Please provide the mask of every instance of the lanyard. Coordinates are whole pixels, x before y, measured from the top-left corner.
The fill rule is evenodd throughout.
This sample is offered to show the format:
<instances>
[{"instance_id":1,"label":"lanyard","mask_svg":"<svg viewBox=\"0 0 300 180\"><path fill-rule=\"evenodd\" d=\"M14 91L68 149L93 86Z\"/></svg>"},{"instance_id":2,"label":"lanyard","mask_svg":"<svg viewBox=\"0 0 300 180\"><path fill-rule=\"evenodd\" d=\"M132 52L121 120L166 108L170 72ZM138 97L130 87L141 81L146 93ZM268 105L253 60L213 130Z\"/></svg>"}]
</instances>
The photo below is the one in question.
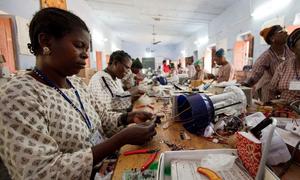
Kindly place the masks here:
<instances>
[{"instance_id":1,"label":"lanyard","mask_svg":"<svg viewBox=\"0 0 300 180\"><path fill-rule=\"evenodd\" d=\"M79 113L80 113L89 129L92 129L92 125L90 120L85 110L78 92L72 84L68 79L66 79L68 84L70 85L75 92L75 94L79 102L81 109L80 111L75 105L69 98L69 97L58 88L44 73L35 67L33 70L33 72L37 75L43 80L50 86L56 90L61 96L63 96L66 101Z\"/></svg>"}]
</instances>

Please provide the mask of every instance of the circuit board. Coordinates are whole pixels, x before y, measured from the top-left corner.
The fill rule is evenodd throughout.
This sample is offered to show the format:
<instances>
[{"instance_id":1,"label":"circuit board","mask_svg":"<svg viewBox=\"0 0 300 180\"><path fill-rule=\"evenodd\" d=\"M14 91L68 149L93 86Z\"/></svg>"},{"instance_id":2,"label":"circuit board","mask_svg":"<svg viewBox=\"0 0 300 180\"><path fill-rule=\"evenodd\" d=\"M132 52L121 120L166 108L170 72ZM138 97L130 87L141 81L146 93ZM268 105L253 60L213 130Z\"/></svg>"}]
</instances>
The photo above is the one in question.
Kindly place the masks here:
<instances>
[{"instance_id":1,"label":"circuit board","mask_svg":"<svg viewBox=\"0 0 300 180\"><path fill-rule=\"evenodd\" d=\"M157 170L146 170L142 172L139 170L134 169L132 170L126 171L123 173L122 180L155 180L156 178L156 176Z\"/></svg>"}]
</instances>

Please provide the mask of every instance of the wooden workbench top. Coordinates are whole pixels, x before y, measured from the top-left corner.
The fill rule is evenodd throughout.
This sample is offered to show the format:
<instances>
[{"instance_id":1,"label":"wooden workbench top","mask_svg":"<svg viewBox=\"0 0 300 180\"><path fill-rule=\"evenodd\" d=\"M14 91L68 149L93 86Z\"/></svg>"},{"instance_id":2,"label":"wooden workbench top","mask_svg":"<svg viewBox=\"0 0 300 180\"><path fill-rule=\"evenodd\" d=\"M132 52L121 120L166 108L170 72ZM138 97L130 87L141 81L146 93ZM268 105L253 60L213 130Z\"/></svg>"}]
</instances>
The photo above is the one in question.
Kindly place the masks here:
<instances>
[{"instance_id":1,"label":"wooden workbench top","mask_svg":"<svg viewBox=\"0 0 300 180\"><path fill-rule=\"evenodd\" d=\"M213 149L228 148L232 148L232 146L223 144L217 144L210 141L202 137L195 135L191 134L182 127L181 123L177 122L172 122L170 126L166 129L163 128L164 123L170 123L170 116L166 115L163 119L161 124L156 127L157 134L152 141L147 144L143 146L139 146L127 145L122 147L120 151L120 155L117 162L112 179L114 180L118 180L122 179L123 172L126 170L130 170L134 168L140 169L143 164L145 163L149 156L149 154L142 154L126 156L123 155L124 152L129 150L146 149L144 148L151 149L160 149L160 153L166 151L170 151L169 147L161 141L166 141L172 144L175 144L182 147L187 150L190 149ZM162 108L168 109L169 113L171 110L171 105L162 104L161 101L157 103L153 101L152 103L154 107L153 113L161 113ZM184 131L191 138L189 139L181 140L180 135L180 131ZM143 102L137 102L135 106L140 106ZM144 110L151 111L150 108ZM149 102L149 99L145 100ZM159 157L157 156L157 162Z\"/></svg>"}]
</instances>

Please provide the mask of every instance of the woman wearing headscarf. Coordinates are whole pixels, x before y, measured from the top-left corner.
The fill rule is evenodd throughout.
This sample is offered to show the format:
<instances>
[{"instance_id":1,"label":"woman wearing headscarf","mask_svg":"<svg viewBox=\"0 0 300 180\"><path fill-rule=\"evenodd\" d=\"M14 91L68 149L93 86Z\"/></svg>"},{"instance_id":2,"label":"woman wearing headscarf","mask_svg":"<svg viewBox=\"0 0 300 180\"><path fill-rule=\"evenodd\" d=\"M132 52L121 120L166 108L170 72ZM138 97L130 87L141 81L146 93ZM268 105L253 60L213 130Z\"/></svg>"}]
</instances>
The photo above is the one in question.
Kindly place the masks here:
<instances>
[{"instance_id":1,"label":"woman wearing headscarf","mask_svg":"<svg viewBox=\"0 0 300 180\"><path fill-rule=\"evenodd\" d=\"M203 81L205 76L205 74L204 69L201 68L201 64L199 60L197 61L196 61L194 65L195 65L195 68L196 72L193 78L191 79L194 80L199 80Z\"/></svg>"},{"instance_id":2,"label":"woman wearing headscarf","mask_svg":"<svg viewBox=\"0 0 300 180\"><path fill-rule=\"evenodd\" d=\"M219 69L218 74L216 78L217 82L219 83L225 81L233 80L234 76L234 69L231 65L226 59L224 55L225 54L224 49L223 50L222 48L217 51L216 50L215 56L215 60L217 65L222 66Z\"/></svg>"},{"instance_id":3,"label":"woman wearing headscarf","mask_svg":"<svg viewBox=\"0 0 300 180\"><path fill-rule=\"evenodd\" d=\"M289 36L287 42L289 48L294 52L295 56L292 58L280 64L276 70L271 82L270 90L276 92L280 94L280 99L283 99L287 101L287 102L291 102L300 99L300 90L291 90L291 83L296 82L300 82L300 28L298 28L293 31Z\"/></svg>"},{"instance_id":4,"label":"woman wearing headscarf","mask_svg":"<svg viewBox=\"0 0 300 180\"><path fill-rule=\"evenodd\" d=\"M278 65L287 60L288 59L293 58L294 55L286 45L288 35L286 31L282 27L278 25L274 25L274 26L263 29L260 34L264 39L269 46L270 44L270 48L268 49L255 61L250 77L240 84L250 87L257 85L255 87L261 101L265 103L269 101L275 97L270 91L270 82L273 76Z\"/></svg>"}]
</instances>

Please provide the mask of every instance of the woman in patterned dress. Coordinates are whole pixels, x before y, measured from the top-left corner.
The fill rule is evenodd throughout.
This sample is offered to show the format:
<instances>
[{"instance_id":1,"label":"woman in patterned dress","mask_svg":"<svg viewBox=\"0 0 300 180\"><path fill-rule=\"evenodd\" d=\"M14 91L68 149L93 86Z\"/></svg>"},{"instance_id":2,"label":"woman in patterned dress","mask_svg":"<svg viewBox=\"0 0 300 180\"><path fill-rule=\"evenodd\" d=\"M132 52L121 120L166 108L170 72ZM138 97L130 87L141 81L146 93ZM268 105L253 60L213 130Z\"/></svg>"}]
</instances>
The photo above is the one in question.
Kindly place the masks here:
<instances>
[{"instance_id":1,"label":"woman in patterned dress","mask_svg":"<svg viewBox=\"0 0 300 180\"><path fill-rule=\"evenodd\" d=\"M132 102L145 93L136 86L124 91L123 86L121 79L123 79L132 66L132 62L131 58L129 54L122 50L119 50L112 53L109 60L108 67L102 71L100 71L93 75L89 83L88 87L92 94L95 99L105 104L107 109L114 111L132 111Z\"/></svg>"},{"instance_id":2,"label":"woman in patterned dress","mask_svg":"<svg viewBox=\"0 0 300 180\"><path fill-rule=\"evenodd\" d=\"M142 122L151 118L151 114L143 112L133 112L125 114L110 112L103 108L100 102L95 101L82 81L72 75L76 74L85 66L90 40L89 30L84 22L77 16L67 11L55 8L45 8L35 14L30 24L29 31L31 43L29 47L31 52L36 56L36 68L28 74L14 78L1 88L0 93L0 156L7 168L12 179L93 179L93 167L125 144L141 145L150 140L156 133L154 124ZM139 123L126 128L127 123Z\"/></svg>"}]
</instances>

